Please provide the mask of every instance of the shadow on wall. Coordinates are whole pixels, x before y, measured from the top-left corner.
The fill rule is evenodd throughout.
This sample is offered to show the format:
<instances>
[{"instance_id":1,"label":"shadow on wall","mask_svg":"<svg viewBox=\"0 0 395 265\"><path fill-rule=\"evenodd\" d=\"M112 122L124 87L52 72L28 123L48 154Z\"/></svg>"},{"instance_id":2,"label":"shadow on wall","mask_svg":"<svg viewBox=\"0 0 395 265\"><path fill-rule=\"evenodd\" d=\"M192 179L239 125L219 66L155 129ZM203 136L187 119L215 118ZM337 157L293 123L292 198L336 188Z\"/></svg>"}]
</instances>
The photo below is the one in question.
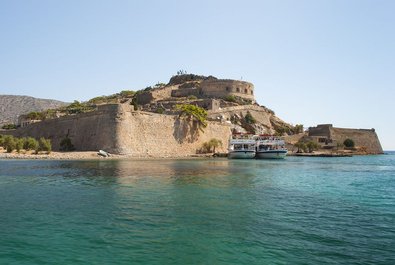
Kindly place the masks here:
<instances>
[{"instance_id":1,"label":"shadow on wall","mask_svg":"<svg viewBox=\"0 0 395 265\"><path fill-rule=\"evenodd\" d=\"M197 122L192 120L188 119L177 118L174 123L174 128L173 135L177 142L181 144L185 142L192 143L196 141L198 139L199 135L199 128Z\"/></svg>"}]
</instances>

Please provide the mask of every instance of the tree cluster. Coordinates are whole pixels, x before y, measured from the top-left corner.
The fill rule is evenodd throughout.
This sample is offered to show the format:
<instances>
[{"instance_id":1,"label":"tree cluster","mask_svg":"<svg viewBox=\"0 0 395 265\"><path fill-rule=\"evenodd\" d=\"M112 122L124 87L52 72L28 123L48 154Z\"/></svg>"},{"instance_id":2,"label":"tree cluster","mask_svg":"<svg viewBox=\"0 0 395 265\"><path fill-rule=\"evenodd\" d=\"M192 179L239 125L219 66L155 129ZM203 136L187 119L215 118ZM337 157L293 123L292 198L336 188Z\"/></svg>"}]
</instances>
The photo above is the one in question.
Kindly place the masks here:
<instances>
[{"instance_id":1,"label":"tree cluster","mask_svg":"<svg viewBox=\"0 0 395 265\"><path fill-rule=\"evenodd\" d=\"M202 145L201 149L198 151L201 153L215 153L216 148L221 147L223 144L221 140L214 138L213 138L208 141L209 142L204 142Z\"/></svg>"},{"instance_id":2,"label":"tree cluster","mask_svg":"<svg viewBox=\"0 0 395 265\"><path fill-rule=\"evenodd\" d=\"M9 153L13 152L15 149L19 154L21 150L23 150L28 151L33 150L36 154L41 151L45 151L49 154L52 150L52 147L50 139L45 139L47 138L41 137L38 141L34 138L30 137L25 137L21 138L15 137L11 135L0 135L0 146L4 148Z\"/></svg>"},{"instance_id":3,"label":"tree cluster","mask_svg":"<svg viewBox=\"0 0 395 265\"><path fill-rule=\"evenodd\" d=\"M320 146L319 145L317 142L313 141L309 141L305 142L304 141L300 141L293 145L298 148L297 153L307 153L305 152L311 153L315 150L318 150Z\"/></svg>"}]
</instances>

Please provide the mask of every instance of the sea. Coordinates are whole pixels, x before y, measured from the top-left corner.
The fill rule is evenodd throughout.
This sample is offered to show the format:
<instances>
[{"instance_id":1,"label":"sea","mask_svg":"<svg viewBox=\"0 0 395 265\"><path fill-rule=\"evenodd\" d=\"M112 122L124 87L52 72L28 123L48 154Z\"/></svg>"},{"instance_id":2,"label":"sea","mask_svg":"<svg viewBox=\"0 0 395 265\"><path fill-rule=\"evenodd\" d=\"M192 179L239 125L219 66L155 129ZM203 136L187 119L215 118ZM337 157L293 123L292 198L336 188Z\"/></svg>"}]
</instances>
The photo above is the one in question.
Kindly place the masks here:
<instances>
[{"instance_id":1,"label":"sea","mask_svg":"<svg viewBox=\"0 0 395 265\"><path fill-rule=\"evenodd\" d=\"M0 160L0 264L239 264L395 264L395 152L388 152L384 155L322 158L318 157L288 157L283 160L229 160L225 158L199 159L102 160L80 161L21 160Z\"/></svg>"}]
</instances>

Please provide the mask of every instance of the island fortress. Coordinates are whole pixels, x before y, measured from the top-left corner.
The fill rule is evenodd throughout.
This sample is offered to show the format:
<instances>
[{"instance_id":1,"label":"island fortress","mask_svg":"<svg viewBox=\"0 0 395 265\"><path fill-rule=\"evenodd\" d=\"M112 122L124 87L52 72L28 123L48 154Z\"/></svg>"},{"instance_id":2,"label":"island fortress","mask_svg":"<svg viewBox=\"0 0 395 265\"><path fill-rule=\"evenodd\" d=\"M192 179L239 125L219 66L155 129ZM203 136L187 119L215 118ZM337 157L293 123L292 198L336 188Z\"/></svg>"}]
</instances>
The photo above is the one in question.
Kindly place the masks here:
<instances>
[{"instance_id":1,"label":"island fortress","mask_svg":"<svg viewBox=\"0 0 395 265\"><path fill-rule=\"evenodd\" d=\"M247 100L251 104L255 103L254 90L254 86L252 83L227 79L218 79L211 76L207 77L190 74L191 75L178 75L171 78L168 85L160 89L151 90L138 95L138 102L141 104L147 104L155 101L176 98L189 97L193 96L199 98L220 98L225 99L231 97L236 97Z\"/></svg>"},{"instance_id":2,"label":"island fortress","mask_svg":"<svg viewBox=\"0 0 395 265\"><path fill-rule=\"evenodd\" d=\"M254 95L254 85L248 82L187 74L173 76L167 84L159 84L136 92L128 91L105 97L98 97L80 105L78 110L69 107L52 111L55 115L39 120L28 115L22 115L19 119L19 124L16 130L0 131L0 134L9 134L19 137L31 136L37 139L43 137L51 139L53 150L60 150L62 141L66 138L70 140L77 151L96 151L101 149L114 154L125 154L135 157L168 157L187 156L202 152L205 143L215 139L223 144L216 148L216 152L227 152L229 138L233 132L247 132L257 134L276 134L290 137L289 144L293 144L305 136L319 143L341 141L346 137L352 137L349 130L338 130L329 126L312 129L310 136L275 116L273 111L256 103ZM367 130L358 130L355 141L358 146L362 146L369 153L383 153L375 131ZM205 110L206 114L203 128L192 116L184 116L180 110L180 106L195 106ZM322 148L333 148L333 146L326 145Z\"/></svg>"}]
</instances>

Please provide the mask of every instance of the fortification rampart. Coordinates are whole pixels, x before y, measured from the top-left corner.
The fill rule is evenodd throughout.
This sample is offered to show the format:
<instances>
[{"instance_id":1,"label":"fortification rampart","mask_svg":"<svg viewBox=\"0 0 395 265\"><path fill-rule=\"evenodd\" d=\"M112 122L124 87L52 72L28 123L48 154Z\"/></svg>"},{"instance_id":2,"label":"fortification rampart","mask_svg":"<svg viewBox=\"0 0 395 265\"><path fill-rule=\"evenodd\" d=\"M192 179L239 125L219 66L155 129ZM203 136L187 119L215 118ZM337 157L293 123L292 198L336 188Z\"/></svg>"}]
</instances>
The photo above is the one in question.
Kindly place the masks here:
<instances>
[{"instance_id":1,"label":"fortification rampart","mask_svg":"<svg viewBox=\"0 0 395 265\"><path fill-rule=\"evenodd\" d=\"M379 154L383 153L383 150L377 135L374 129L357 129L337 128L331 128L332 138L339 143L343 143L347 138L352 139L357 147L366 147L366 152L374 154Z\"/></svg>"},{"instance_id":2,"label":"fortification rampart","mask_svg":"<svg viewBox=\"0 0 395 265\"><path fill-rule=\"evenodd\" d=\"M326 137L329 139L333 138L332 137L331 135L331 131L333 127L333 125L331 124L321 124L314 127L310 127L308 132L309 136L321 136Z\"/></svg>"},{"instance_id":3,"label":"fortification rampart","mask_svg":"<svg viewBox=\"0 0 395 265\"><path fill-rule=\"evenodd\" d=\"M222 79L207 79L202 81L196 81L188 83L184 83L182 86L177 85L164 87L143 92L137 95L138 104L147 104L155 101L167 99L174 97L185 97L193 95L199 98L225 98L229 96L236 96L244 99L249 100L253 103L255 102L254 91L254 87L252 83L242 81Z\"/></svg>"},{"instance_id":4,"label":"fortification rampart","mask_svg":"<svg viewBox=\"0 0 395 265\"><path fill-rule=\"evenodd\" d=\"M222 141L224 147L217 149L219 151L225 152L230 134L230 126L227 124L222 124L218 122L209 122L203 133L199 131L195 124L184 120L172 115L164 115L151 113L131 111L131 106L126 104L101 105L97 111L54 119L32 124L6 133L19 137L25 137L30 136L36 138L44 137L51 139L53 146L53 150L59 150L61 140L68 136L71 140L77 151L95 151L102 149L114 154L127 154L139 157L154 156L152 157L183 156L194 154L202 146L203 142L209 141L212 138L216 138Z\"/></svg>"},{"instance_id":5,"label":"fortification rampart","mask_svg":"<svg viewBox=\"0 0 395 265\"><path fill-rule=\"evenodd\" d=\"M60 118L44 120L44 121L27 125L28 126L6 133L19 137L31 136L37 139L43 137L51 139L52 145L54 150L59 150L60 146L60 143L66 136L70 138L77 151L83 151L104 149L112 152L116 152L118 148L116 139L117 135L117 131L116 130L118 121L117 117L119 110L119 105L113 104L99 106L97 111L90 112L76 115L60 117Z\"/></svg>"},{"instance_id":6,"label":"fortification rampart","mask_svg":"<svg viewBox=\"0 0 395 265\"><path fill-rule=\"evenodd\" d=\"M222 79L218 80L205 80L200 83L200 88L202 92L202 95L206 96L217 97L223 98L227 96L232 95L247 99L253 101L255 100L254 95L254 88L253 84L248 82L243 81L229 80Z\"/></svg>"},{"instance_id":7,"label":"fortification rampart","mask_svg":"<svg viewBox=\"0 0 395 265\"><path fill-rule=\"evenodd\" d=\"M341 144L347 139L352 139L354 142L356 147L362 147L366 148L367 153L375 154L379 154L384 153L377 135L374 129L359 129L339 128L333 127L332 124L322 124L315 127L309 127L309 136L316 137L320 137L324 139L328 139L330 141L335 141L335 143Z\"/></svg>"},{"instance_id":8,"label":"fortification rampart","mask_svg":"<svg viewBox=\"0 0 395 265\"><path fill-rule=\"evenodd\" d=\"M138 104L143 104L141 105L147 104L153 101L161 100L166 99L171 97L172 90L178 88L174 86L168 86L166 87L154 89L148 91L144 91L137 95L137 100Z\"/></svg>"},{"instance_id":9,"label":"fortification rampart","mask_svg":"<svg viewBox=\"0 0 395 265\"><path fill-rule=\"evenodd\" d=\"M120 148L119 153L132 155L137 157L142 156L164 157L171 156L184 156L189 154L195 154L198 149L200 149L203 143L208 141L212 138L216 138L222 141L223 147L216 150L224 152L226 149L231 131L229 125L216 122L209 122L203 133L193 124L176 116L155 114L156 113L138 112L132 112L125 106L120 116L121 120L118 129L118 140Z\"/></svg>"}]
</instances>

